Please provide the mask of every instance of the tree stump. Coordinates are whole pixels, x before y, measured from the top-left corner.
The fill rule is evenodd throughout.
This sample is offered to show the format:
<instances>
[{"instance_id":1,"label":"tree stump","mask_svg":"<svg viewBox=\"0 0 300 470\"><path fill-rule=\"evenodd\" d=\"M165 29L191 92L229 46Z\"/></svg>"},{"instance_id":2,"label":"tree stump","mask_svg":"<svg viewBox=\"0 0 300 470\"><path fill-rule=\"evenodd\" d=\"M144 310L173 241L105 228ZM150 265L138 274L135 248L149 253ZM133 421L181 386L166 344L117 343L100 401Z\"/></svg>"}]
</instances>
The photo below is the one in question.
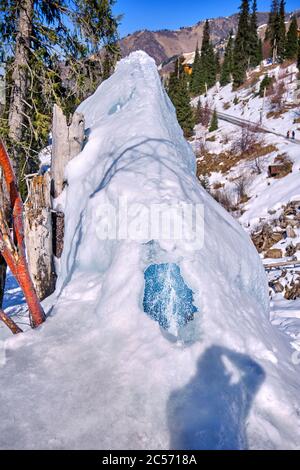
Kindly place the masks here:
<instances>
[{"instance_id":1,"label":"tree stump","mask_svg":"<svg viewBox=\"0 0 300 470\"><path fill-rule=\"evenodd\" d=\"M55 286L55 276L53 262L53 248L52 225L51 200L50 191L50 176L48 172L43 175L38 175L33 177L29 182L29 193L25 205L25 237L27 254L29 270L31 274L33 282L40 300L42 300L54 292Z\"/></svg>"},{"instance_id":2,"label":"tree stump","mask_svg":"<svg viewBox=\"0 0 300 470\"><path fill-rule=\"evenodd\" d=\"M82 149L84 138L85 124L83 114L78 113L74 113L70 125L68 125L66 116L63 113L62 109L58 106L54 104L53 112L52 135L52 158L51 165L52 187L52 194L55 199L62 193L65 181L65 169L68 162L77 155L79 154Z\"/></svg>"}]
</instances>

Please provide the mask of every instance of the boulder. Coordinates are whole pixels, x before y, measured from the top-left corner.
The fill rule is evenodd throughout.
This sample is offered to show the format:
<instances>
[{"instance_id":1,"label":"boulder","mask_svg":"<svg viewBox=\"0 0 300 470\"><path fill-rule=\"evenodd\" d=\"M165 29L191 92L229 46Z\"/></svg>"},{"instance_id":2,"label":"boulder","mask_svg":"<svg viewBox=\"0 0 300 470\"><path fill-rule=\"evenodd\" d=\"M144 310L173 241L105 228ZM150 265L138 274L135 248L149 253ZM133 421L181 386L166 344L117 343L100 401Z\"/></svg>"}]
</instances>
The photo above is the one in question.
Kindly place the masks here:
<instances>
[{"instance_id":1,"label":"boulder","mask_svg":"<svg viewBox=\"0 0 300 470\"><path fill-rule=\"evenodd\" d=\"M283 232L273 231L272 227L270 225L266 224L265 224L260 232L252 234L251 238L253 242L259 253L260 253L269 249L275 244L282 240L283 238Z\"/></svg>"},{"instance_id":2,"label":"boulder","mask_svg":"<svg viewBox=\"0 0 300 470\"><path fill-rule=\"evenodd\" d=\"M295 231L290 224L288 227L287 225L286 231L287 237L290 238L296 238L297 235L296 235Z\"/></svg>"},{"instance_id":3,"label":"boulder","mask_svg":"<svg viewBox=\"0 0 300 470\"><path fill-rule=\"evenodd\" d=\"M291 287L287 286L286 287L284 297L288 300L295 300L300 297L300 284L299 282L295 282Z\"/></svg>"},{"instance_id":4,"label":"boulder","mask_svg":"<svg viewBox=\"0 0 300 470\"><path fill-rule=\"evenodd\" d=\"M284 291L284 286L277 280L278 281L273 281L269 284L272 289L273 289L275 293L280 293Z\"/></svg>"},{"instance_id":5,"label":"boulder","mask_svg":"<svg viewBox=\"0 0 300 470\"><path fill-rule=\"evenodd\" d=\"M289 257L293 256L296 252L297 250L296 246L291 243L291 244L287 246L285 253L285 256Z\"/></svg>"},{"instance_id":6,"label":"boulder","mask_svg":"<svg viewBox=\"0 0 300 470\"><path fill-rule=\"evenodd\" d=\"M281 249L270 249L265 253L264 258L268 258L279 259L283 257L283 254Z\"/></svg>"}]
</instances>

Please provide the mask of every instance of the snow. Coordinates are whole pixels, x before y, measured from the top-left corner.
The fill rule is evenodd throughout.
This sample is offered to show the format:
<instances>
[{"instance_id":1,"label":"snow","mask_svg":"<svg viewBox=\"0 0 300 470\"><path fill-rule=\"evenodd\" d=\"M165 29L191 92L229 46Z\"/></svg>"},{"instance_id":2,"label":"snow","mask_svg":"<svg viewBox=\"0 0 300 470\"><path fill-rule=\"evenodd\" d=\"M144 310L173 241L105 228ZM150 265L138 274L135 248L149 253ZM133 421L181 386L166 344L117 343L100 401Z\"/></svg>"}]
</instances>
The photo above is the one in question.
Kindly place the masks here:
<instances>
[{"instance_id":1,"label":"snow","mask_svg":"<svg viewBox=\"0 0 300 470\"><path fill-rule=\"evenodd\" d=\"M299 372L292 358L293 350L286 335L270 322L267 280L261 261L246 232L200 185L195 175L195 157L177 122L174 109L162 86L154 61L142 52L135 52L120 62L114 75L100 86L94 95L78 108L86 117L88 140L81 154L71 161L67 169L68 186L63 199L66 221L65 245L56 293L44 303L51 316L40 329L4 341L0 366L1 380L0 421L0 447L34 449L241 449L292 449L300 446L299 419ZM183 332L167 331L144 312L145 272L153 264L177 265L186 288L172 286L176 296L193 296L194 319L182 326ZM160 233L155 239L155 254L151 248L153 239L145 229L149 208L162 203L165 208L187 204L204 207L204 240L191 241L192 229L186 224L188 237L166 239ZM125 199L129 207L127 225L124 213L117 223L120 237L103 236L103 226L110 228L108 235L114 233L116 215Z\"/></svg>"},{"instance_id":2,"label":"snow","mask_svg":"<svg viewBox=\"0 0 300 470\"><path fill-rule=\"evenodd\" d=\"M255 227L260 219L268 217L268 212L278 208L292 200L300 199L300 192L298 183L300 164L299 144L286 140L287 131L296 131L296 138L299 137L299 125L293 121L299 116L299 110L295 107L298 90L297 69L296 64L291 64L285 68L276 65L266 66L254 84L246 86L237 91L233 91L231 83L224 87L214 86L208 93L207 98L201 98L203 106L206 100L221 113L253 122L259 124L261 111L263 110L263 126L276 134L260 134L264 145L274 145L276 150L263 157L262 162L263 170L261 175L256 175L250 183L247 193L251 198L249 202L243 206L243 214L240 219L243 226L251 228ZM264 100L258 96L260 84L266 73L277 80L283 82L285 86L283 103L291 107L276 118L267 118L267 114L273 109L268 97ZM241 131L237 126L219 119L219 130L214 134L217 139L213 142L206 142L207 149L216 154L230 150L235 140ZM267 170L268 166L274 162L274 157L284 153L294 162L292 173L282 179L268 179ZM250 174L251 166L248 161L242 161L226 175L215 172L210 176L210 183L224 183L227 190L232 190L234 186L230 181L239 175L245 173ZM208 134L201 126L197 126L196 139L202 140ZM197 149L198 141L196 140L192 146ZM196 106L198 97L191 102ZM233 103L236 97L239 103Z\"/></svg>"},{"instance_id":3,"label":"snow","mask_svg":"<svg viewBox=\"0 0 300 470\"><path fill-rule=\"evenodd\" d=\"M296 105L299 101L299 96L296 63L281 66L264 63L264 70L256 69L246 85L233 93L231 84L224 87L215 87L208 92L207 100L221 112L242 119L247 119L255 123L259 123L261 111L264 110L263 117L263 126L275 133L259 135L264 146L271 145L276 148L261 159L261 174L257 174L251 161L242 159L225 174L214 170L208 179L211 187L218 187L222 186L235 203L237 197L234 179L244 174L247 181L246 191L249 200L240 206L240 210L236 212L236 217L244 228L249 234L266 222L272 223L273 219L279 217L282 213L284 205L300 199L299 182L300 159L299 148L299 141L286 140L287 131L295 130L299 140L299 109ZM275 294L270 288L271 304L271 322L287 336L295 355L300 349L300 328L299 317L300 307L299 300L289 301L284 298L284 292ZM219 119L219 130L212 134L214 141L206 141L207 150L217 154L230 151L241 131L237 126ZM272 104L269 96L264 100L258 96L259 86L266 72L278 82L283 82L285 88L280 114L274 117L267 114L272 110ZM285 154L293 163L292 172L283 178L278 179L268 178L268 166L274 163L276 156ZM285 269L272 271L268 276L270 282L277 281L284 287L293 285L299 274L296 267L290 266ZM299 229L294 228L296 238L286 238L272 247L282 249L283 255L281 260L265 259L264 263L271 264L277 261L291 261L290 257L284 256L286 248L292 243L295 247L300 241ZM195 149L199 148L199 141L205 141L207 137L207 131L200 126L196 127L196 140L192 143ZM300 255L299 249L294 255L299 261ZM299 358L292 360L299 365ZM198 103L196 97L194 104Z\"/></svg>"}]
</instances>

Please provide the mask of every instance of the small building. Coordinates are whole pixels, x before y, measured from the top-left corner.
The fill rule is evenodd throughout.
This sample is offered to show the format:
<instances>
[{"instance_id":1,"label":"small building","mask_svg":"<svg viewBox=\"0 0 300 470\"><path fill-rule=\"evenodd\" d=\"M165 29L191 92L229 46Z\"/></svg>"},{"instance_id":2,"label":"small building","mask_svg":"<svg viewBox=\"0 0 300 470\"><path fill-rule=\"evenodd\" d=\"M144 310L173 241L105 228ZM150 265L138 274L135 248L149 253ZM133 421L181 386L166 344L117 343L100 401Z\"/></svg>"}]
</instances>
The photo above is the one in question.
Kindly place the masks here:
<instances>
[{"instance_id":1,"label":"small building","mask_svg":"<svg viewBox=\"0 0 300 470\"><path fill-rule=\"evenodd\" d=\"M195 52L190 52L192 53L184 53L183 55L184 59L183 64L182 63L185 73L187 73L189 75L193 74L192 73L194 60L195 58Z\"/></svg>"}]
</instances>

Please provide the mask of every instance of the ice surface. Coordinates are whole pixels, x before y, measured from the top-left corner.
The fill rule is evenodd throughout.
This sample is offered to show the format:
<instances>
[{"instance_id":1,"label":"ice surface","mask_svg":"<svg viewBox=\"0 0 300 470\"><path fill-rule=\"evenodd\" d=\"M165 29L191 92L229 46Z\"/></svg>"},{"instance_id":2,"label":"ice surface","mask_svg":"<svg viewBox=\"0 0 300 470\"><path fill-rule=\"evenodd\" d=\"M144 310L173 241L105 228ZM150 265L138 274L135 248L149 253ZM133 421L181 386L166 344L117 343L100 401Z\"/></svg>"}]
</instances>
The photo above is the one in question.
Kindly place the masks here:
<instances>
[{"instance_id":1,"label":"ice surface","mask_svg":"<svg viewBox=\"0 0 300 470\"><path fill-rule=\"evenodd\" d=\"M170 264L150 265L145 272L145 286L144 299L143 303L145 312L161 325L165 329L175 336L178 336L178 329L194 319L194 314L197 310L193 303L193 292L188 288L183 279L180 272L180 268L175 264L169 263Z\"/></svg>"},{"instance_id":2,"label":"ice surface","mask_svg":"<svg viewBox=\"0 0 300 470\"><path fill-rule=\"evenodd\" d=\"M57 290L44 307L53 305L51 316L41 328L5 341L1 369L0 448L111 449L221 448L296 448L299 444L299 372L291 359L291 349L285 335L270 324L267 281L260 259L247 234L202 188L195 175L195 157L178 124L173 106L163 89L154 61L143 52L135 52L119 63L115 74L78 108L86 117L88 140L81 154L69 163L67 170L68 185L64 199L66 222L65 244ZM98 229L104 218L114 227L113 210L104 216L100 209L108 205L117 210L121 198L126 198L131 208L129 224L137 223L152 204L202 204L204 208L204 247L195 250L188 240L167 240L158 237L154 254L149 248L150 236L134 240L125 236L118 239L103 239ZM178 266L184 283L193 293L194 300L186 303L195 306L194 320L185 324L186 334L193 341L174 341L159 324L144 312L145 273L150 265ZM123 230L126 225L123 218L120 225ZM181 303L188 291L184 289Z\"/></svg>"}]
</instances>

